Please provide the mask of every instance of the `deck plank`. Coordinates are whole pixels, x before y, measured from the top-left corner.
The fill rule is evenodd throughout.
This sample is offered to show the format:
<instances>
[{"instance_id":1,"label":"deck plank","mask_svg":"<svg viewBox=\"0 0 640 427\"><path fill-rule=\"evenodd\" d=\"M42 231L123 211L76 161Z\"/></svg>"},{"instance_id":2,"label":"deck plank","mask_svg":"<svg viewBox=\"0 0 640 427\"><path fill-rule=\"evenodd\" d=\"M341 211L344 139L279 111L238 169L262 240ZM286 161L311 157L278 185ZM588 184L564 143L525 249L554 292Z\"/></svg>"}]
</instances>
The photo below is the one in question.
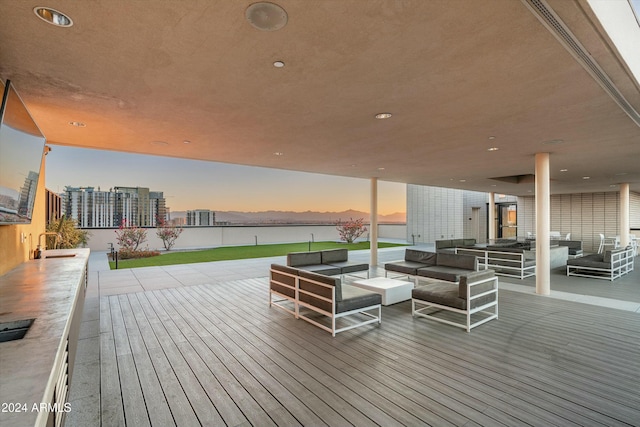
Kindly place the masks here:
<instances>
[{"instance_id":1,"label":"deck plank","mask_svg":"<svg viewBox=\"0 0 640 427\"><path fill-rule=\"evenodd\" d=\"M132 309L129 295L119 295L119 300L132 354L136 367L140 384L144 398L144 402L151 425L176 426L175 422L171 413L169 405L163 391L161 384L146 347Z\"/></svg>"},{"instance_id":2,"label":"deck plank","mask_svg":"<svg viewBox=\"0 0 640 427\"><path fill-rule=\"evenodd\" d=\"M100 300L100 317L101 331L100 335L101 379L100 387L101 403L101 421L102 425L108 427L121 426L125 426L124 411L118 371L116 352L111 321L111 311L109 298L105 297Z\"/></svg>"},{"instance_id":3,"label":"deck plank","mask_svg":"<svg viewBox=\"0 0 640 427\"><path fill-rule=\"evenodd\" d=\"M186 341L170 319L159 305L154 290L143 294L142 306L146 308L147 317L155 334L160 342L170 364L200 424L224 425L222 418L209 398L205 390L186 360L181 348L185 348Z\"/></svg>"},{"instance_id":4,"label":"deck plank","mask_svg":"<svg viewBox=\"0 0 640 427\"><path fill-rule=\"evenodd\" d=\"M335 337L286 313L268 306L268 281L264 278L145 292L101 300L101 338L103 386L103 425L133 425L126 411L119 415L116 408L120 382L148 397L163 393L177 425L356 425L519 426L524 425L593 426L640 425L640 314L500 290L500 318L467 333L460 329L411 316L410 302L383 307L383 325L372 325L340 333ZM123 375L137 378L142 385L129 384ZM119 372L121 377L105 380L105 376ZM149 416L152 425L163 425Z\"/></svg>"},{"instance_id":5,"label":"deck plank","mask_svg":"<svg viewBox=\"0 0 640 427\"><path fill-rule=\"evenodd\" d=\"M164 342L157 336L152 324L154 313L146 303L146 299L143 293L138 294L129 294L129 301L131 306L152 364L156 373L176 425L180 427L199 426L199 421L186 394L183 389L171 363L164 350Z\"/></svg>"}]
</instances>

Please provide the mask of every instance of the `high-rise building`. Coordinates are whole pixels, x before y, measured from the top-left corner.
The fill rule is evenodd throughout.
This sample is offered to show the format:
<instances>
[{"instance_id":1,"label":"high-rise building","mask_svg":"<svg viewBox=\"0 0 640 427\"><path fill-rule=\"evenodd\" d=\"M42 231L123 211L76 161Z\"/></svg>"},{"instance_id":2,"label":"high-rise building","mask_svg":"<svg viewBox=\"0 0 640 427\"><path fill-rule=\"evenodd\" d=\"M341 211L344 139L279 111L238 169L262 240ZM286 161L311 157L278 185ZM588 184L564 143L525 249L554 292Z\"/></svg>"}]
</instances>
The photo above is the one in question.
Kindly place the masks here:
<instances>
[{"instance_id":1,"label":"high-rise building","mask_svg":"<svg viewBox=\"0 0 640 427\"><path fill-rule=\"evenodd\" d=\"M186 225L189 226L213 226L215 223L215 212L210 210L202 209L195 210L187 210Z\"/></svg>"},{"instance_id":2,"label":"high-rise building","mask_svg":"<svg viewBox=\"0 0 640 427\"><path fill-rule=\"evenodd\" d=\"M137 187L115 187L107 191L102 191L93 187L74 187L66 186L64 194L64 210L67 217L75 219L81 228L101 228L118 227L124 221L131 226L150 227L157 226L158 218L166 220L166 203L162 192L151 191L147 188Z\"/></svg>"},{"instance_id":3,"label":"high-rise building","mask_svg":"<svg viewBox=\"0 0 640 427\"><path fill-rule=\"evenodd\" d=\"M31 218L34 204L33 200L35 199L36 195L37 185L39 178L39 173L32 171L30 171L28 175L25 179L23 186L22 186L18 202L18 214L25 217Z\"/></svg>"}]
</instances>

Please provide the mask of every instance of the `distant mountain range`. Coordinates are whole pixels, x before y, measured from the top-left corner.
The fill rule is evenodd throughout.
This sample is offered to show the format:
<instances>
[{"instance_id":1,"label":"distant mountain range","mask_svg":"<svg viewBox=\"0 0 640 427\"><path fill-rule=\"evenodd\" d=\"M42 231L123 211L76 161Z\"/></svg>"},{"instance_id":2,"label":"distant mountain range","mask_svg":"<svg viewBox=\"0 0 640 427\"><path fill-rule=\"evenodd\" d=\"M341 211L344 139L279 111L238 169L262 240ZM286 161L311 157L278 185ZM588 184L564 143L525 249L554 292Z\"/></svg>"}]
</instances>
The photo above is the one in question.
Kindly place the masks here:
<instances>
[{"instance_id":1,"label":"distant mountain range","mask_svg":"<svg viewBox=\"0 0 640 427\"><path fill-rule=\"evenodd\" d=\"M339 220L343 220L364 218L365 222L369 222L369 213L353 210L348 210L340 212L321 212L307 211L303 212L281 211L245 212L235 211L215 211L215 218L216 222L224 222L234 224L333 224ZM399 212L387 215L378 215L378 223L406 223L406 213ZM171 219L182 218L186 218L186 211L171 211Z\"/></svg>"}]
</instances>

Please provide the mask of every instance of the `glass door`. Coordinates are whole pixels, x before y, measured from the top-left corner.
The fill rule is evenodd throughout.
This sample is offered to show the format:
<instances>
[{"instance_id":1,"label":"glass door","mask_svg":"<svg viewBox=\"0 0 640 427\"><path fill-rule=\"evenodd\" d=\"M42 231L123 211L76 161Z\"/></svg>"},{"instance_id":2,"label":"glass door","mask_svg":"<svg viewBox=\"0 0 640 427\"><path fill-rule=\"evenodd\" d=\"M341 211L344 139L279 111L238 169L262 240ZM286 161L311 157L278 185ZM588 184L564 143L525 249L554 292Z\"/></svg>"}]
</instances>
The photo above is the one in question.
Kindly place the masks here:
<instances>
[{"instance_id":1,"label":"glass door","mask_svg":"<svg viewBox=\"0 0 640 427\"><path fill-rule=\"evenodd\" d=\"M515 239L517 236L517 204L496 204L496 216L498 224L497 233L497 238L510 238Z\"/></svg>"}]
</instances>

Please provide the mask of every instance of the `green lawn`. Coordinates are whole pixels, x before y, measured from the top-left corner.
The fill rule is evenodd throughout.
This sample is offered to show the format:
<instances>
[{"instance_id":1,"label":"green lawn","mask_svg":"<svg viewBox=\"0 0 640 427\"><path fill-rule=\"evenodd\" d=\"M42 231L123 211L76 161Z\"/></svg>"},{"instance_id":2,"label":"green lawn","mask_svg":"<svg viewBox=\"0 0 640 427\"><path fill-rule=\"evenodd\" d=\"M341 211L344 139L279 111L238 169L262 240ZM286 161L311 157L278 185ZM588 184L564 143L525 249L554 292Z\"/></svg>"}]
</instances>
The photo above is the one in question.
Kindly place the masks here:
<instances>
[{"instance_id":1,"label":"green lawn","mask_svg":"<svg viewBox=\"0 0 640 427\"><path fill-rule=\"evenodd\" d=\"M243 246L234 246L192 251L178 251L166 252L161 255L147 258L124 260L119 260L118 269L193 263L227 260L282 256L292 252L309 251L309 242L298 243ZM340 248L346 248L350 250L361 250L370 248L369 242L362 242L350 244L335 242L312 242L311 251ZM407 245L378 242L378 248L402 246ZM110 262L111 269L115 269L115 262Z\"/></svg>"}]
</instances>

